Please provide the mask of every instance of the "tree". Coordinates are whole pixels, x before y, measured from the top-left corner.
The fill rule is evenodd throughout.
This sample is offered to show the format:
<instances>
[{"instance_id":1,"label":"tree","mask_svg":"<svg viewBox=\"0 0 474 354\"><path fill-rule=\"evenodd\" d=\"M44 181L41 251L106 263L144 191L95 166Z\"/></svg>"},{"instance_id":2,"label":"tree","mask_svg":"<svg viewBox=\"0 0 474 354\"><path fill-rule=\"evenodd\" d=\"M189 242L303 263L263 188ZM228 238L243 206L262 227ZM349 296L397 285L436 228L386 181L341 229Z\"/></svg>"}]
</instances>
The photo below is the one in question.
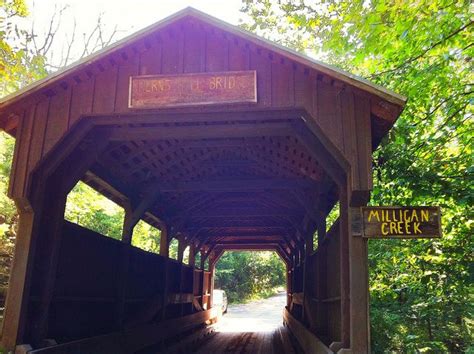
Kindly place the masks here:
<instances>
[{"instance_id":1,"label":"tree","mask_svg":"<svg viewBox=\"0 0 474 354\"><path fill-rule=\"evenodd\" d=\"M230 302L242 302L256 298L265 297L274 294L276 288L284 287L286 285L285 270L285 265L274 252L265 251L255 252L240 252L232 251L224 254L216 265L216 272L215 287L225 290L228 296Z\"/></svg>"},{"instance_id":2,"label":"tree","mask_svg":"<svg viewBox=\"0 0 474 354\"><path fill-rule=\"evenodd\" d=\"M442 205L444 236L441 240L373 241L369 245L370 278L373 351L425 351L458 352L467 350L471 342L469 325L472 325L472 303L469 298L471 266L473 259L473 168L472 150L473 130L473 36L472 5L467 1L424 0L418 1L318 1L312 2L283 0L276 3L265 0L255 1L245 0L243 10L250 17L245 27L299 50L314 53L324 60L408 96L409 100L406 108L394 127L374 155L375 182L371 203L375 205Z\"/></svg>"}]
</instances>

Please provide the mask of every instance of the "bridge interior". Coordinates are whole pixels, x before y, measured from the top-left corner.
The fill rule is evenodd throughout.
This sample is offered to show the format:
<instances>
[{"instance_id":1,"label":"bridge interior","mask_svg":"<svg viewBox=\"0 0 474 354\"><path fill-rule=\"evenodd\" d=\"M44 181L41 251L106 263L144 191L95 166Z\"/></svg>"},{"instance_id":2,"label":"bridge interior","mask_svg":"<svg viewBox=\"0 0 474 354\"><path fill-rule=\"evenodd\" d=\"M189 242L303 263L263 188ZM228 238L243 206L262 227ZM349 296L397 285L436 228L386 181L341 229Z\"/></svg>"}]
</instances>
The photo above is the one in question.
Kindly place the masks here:
<instances>
[{"instance_id":1,"label":"bridge interior","mask_svg":"<svg viewBox=\"0 0 474 354\"><path fill-rule=\"evenodd\" d=\"M20 347L29 352L92 352L131 353L153 348L167 348L185 335L190 341L206 335L220 314L211 304L215 264L226 250L274 250L286 264L288 297L282 318L305 352L367 352L369 347L367 264L366 241L351 230L352 210L367 203L371 187L371 154L396 120L404 104L403 98L379 87L275 45L194 10L188 8L82 62L0 102L0 127L17 138L9 193L18 207L20 221L1 341L7 350ZM214 104L206 106L137 110L129 107L129 82L132 75L230 72L237 70L256 71L258 98L256 104ZM63 220L67 194L80 179L125 209L122 240L114 240ZM132 246L133 229L140 219L161 230L160 254L149 253ZM169 243L174 239L179 241L178 261L169 257ZM335 204L339 210L339 218L330 224L325 220ZM189 264L183 264L183 251L189 246Z\"/></svg>"}]
</instances>

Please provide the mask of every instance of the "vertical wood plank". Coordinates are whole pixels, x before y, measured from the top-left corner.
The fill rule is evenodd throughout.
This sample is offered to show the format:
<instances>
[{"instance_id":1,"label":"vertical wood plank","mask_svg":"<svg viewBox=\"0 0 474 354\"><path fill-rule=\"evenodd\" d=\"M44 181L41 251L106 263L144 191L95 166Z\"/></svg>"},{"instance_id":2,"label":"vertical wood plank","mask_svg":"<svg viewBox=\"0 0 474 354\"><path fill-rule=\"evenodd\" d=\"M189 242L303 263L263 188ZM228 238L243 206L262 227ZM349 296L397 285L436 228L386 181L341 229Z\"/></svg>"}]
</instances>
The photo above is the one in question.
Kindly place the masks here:
<instances>
[{"instance_id":1,"label":"vertical wood plank","mask_svg":"<svg viewBox=\"0 0 474 354\"><path fill-rule=\"evenodd\" d=\"M184 33L184 48L183 71L186 73L190 73L203 72L205 69L205 52L206 40L204 30L194 23L186 25Z\"/></svg>"},{"instance_id":2,"label":"vertical wood plank","mask_svg":"<svg viewBox=\"0 0 474 354\"><path fill-rule=\"evenodd\" d=\"M266 107L271 106L272 100L271 93L272 95L272 86L271 63L268 58L268 52L261 50L250 50L250 70L257 70L257 90L258 100L257 107Z\"/></svg>"},{"instance_id":3,"label":"vertical wood plank","mask_svg":"<svg viewBox=\"0 0 474 354\"><path fill-rule=\"evenodd\" d=\"M294 72L292 66L286 61L283 58L277 57L271 64L272 97L272 107L289 107L294 105Z\"/></svg>"},{"instance_id":4,"label":"vertical wood plank","mask_svg":"<svg viewBox=\"0 0 474 354\"><path fill-rule=\"evenodd\" d=\"M183 69L182 64L182 58L179 57L181 52L180 48L182 44L183 39L182 32L175 28L166 32L162 34L162 47L167 49L162 51L162 61L161 70L162 74L173 74L182 73Z\"/></svg>"},{"instance_id":5,"label":"vertical wood plank","mask_svg":"<svg viewBox=\"0 0 474 354\"><path fill-rule=\"evenodd\" d=\"M318 119L323 130L333 143L342 151L343 149L342 145L341 128L340 124L341 124L340 118L338 115L338 103L337 96L340 90L329 84L318 80Z\"/></svg>"},{"instance_id":6,"label":"vertical wood plank","mask_svg":"<svg viewBox=\"0 0 474 354\"><path fill-rule=\"evenodd\" d=\"M29 147L30 149L31 139L33 132L33 127L35 110L35 106L30 106L23 114L20 118L17 130L17 134L13 159L13 164L10 175L9 196L13 198L24 195L25 186L27 177L28 169Z\"/></svg>"},{"instance_id":7,"label":"vertical wood plank","mask_svg":"<svg viewBox=\"0 0 474 354\"><path fill-rule=\"evenodd\" d=\"M362 190L372 190L372 156L371 133L370 110L370 101L366 98L356 97L355 102L356 133L357 139L358 161L359 170L360 188Z\"/></svg>"},{"instance_id":8,"label":"vertical wood plank","mask_svg":"<svg viewBox=\"0 0 474 354\"><path fill-rule=\"evenodd\" d=\"M59 92L51 98L50 108L48 114L48 121L45 134L44 150L44 154L48 152L57 141L63 136L67 129L69 118L69 111L72 91L69 84L66 89L59 88Z\"/></svg>"},{"instance_id":9,"label":"vertical wood plank","mask_svg":"<svg viewBox=\"0 0 474 354\"><path fill-rule=\"evenodd\" d=\"M115 112L125 112L128 110L129 96L129 91L130 77L138 74L139 61L138 54L126 53L127 59L119 65L118 71L116 95L115 100Z\"/></svg>"},{"instance_id":10,"label":"vertical wood plank","mask_svg":"<svg viewBox=\"0 0 474 354\"><path fill-rule=\"evenodd\" d=\"M140 62L139 75L155 75L161 73L161 61L162 49L161 42L154 38L150 38L149 42L146 42L148 46L147 50L140 54Z\"/></svg>"},{"instance_id":11,"label":"vertical wood plank","mask_svg":"<svg viewBox=\"0 0 474 354\"><path fill-rule=\"evenodd\" d=\"M358 177L358 168L354 163L356 160L357 153L357 149L355 131L354 100L352 92L348 89L345 89L340 95L341 114L342 122L344 153L347 159L351 163L353 170L356 168L355 173Z\"/></svg>"},{"instance_id":12,"label":"vertical wood plank","mask_svg":"<svg viewBox=\"0 0 474 354\"><path fill-rule=\"evenodd\" d=\"M31 172L38 162L42 156L44 137L46 129L47 119L49 107L49 99L44 99L38 103L35 112L33 131L29 153L28 168L28 172Z\"/></svg>"},{"instance_id":13,"label":"vertical wood plank","mask_svg":"<svg viewBox=\"0 0 474 354\"><path fill-rule=\"evenodd\" d=\"M71 105L70 118L69 122L68 127L70 127L83 115L91 112L92 108L94 85L95 82L94 77L80 82L72 87L72 94Z\"/></svg>"},{"instance_id":14,"label":"vertical wood plank","mask_svg":"<svg viewBox=\"0 0 474 354\"><path fill-rule=\"evenodd\" d=\"M295 100L295 106L302 107L307 110L312 115L312 79L309 75L309 71L305 73L303 69L298 67L294 72Z\"/></svg>"},{"instance_id":15,"label":"vertical wood plank","mask_svg":"<svg viewBox=\"0 0 474 354\"><path fill-rule=\"evenodd\" d=\"M211 32L206 32L206 72L215 72L224 71L228 70L228 41L223 37Z\"/></svg>"},{"instance_id":16,"label":"vertical wood plank","mask_svg":"<svg viewBox=\"0 0 474 354\"><path fill-rule=\"evenodd\" d=\"M229 71L241 71L249 69L250 61L250 55L249 48L241 43L239 43L238 39L234 38L229 40Z\"/></svg>"},{"instance_id":17,"label":"vertical wood plank","mask_svg":"<svg viewBox=\"0 0 474 354\"><path fill-rule=\"evenodd\" d=\"M117 78L118 66L109 64L106 66L104 63L104 70L96 74L94 95L93 100L93 109L92 109L94 113L109 113L114 111Z\"/></svg>"}]
</instances>

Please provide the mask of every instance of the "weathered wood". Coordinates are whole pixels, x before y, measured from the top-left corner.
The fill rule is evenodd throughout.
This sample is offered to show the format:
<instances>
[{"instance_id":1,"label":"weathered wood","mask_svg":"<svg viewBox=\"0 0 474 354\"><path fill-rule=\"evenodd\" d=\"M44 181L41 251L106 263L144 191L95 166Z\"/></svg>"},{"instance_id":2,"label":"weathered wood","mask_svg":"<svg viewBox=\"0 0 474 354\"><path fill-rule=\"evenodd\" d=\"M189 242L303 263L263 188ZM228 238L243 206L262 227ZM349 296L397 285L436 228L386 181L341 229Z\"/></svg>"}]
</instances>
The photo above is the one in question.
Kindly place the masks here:
<instances>
[{"instance_id":1,"label":"weathered wood","mask_svg":"<svg viewBox=\"0 0 474 354\"><path fill-rule=\"evenodd\" d=\"M357 302L352 297L352 288L354 281L351 282L351 279L358 279L351 277L352 262L362 263L361 255L356 255L352 252L351 243L353 238L350 234L350 211L349 207L348 194L344 188L340 188L339 192L340 198L340 225L339 229L340 247L339 252L340 274L340 295L341 299L340 303L341 319L341 333L340 340L347 349L352 343L352 338L351 331L358 331L365 326L367 319L357 325L357 329L351 328L355 324L353 321L353 315L351 310ZM358 280L363 283L363 278Z\"/></svg>"},{"instance_id":2,"label":"weathered wood","mask_svg":"<svg viewBox=\"0 0 474 354\"><path fill-rule=\"evenodd\" d=\"M262 123L254 126L242 125L235 125L207 126L205 130L198 126L176 127L154 127L116 128L111 135L111 141L151 140L152 141L174 139L188 140L199 139L251 137L272 136L288 136L291 126L283 123Z\"/></svg>"},{"instance_id":3,"label":"weathered wood","mask_svg":"<svg viewBox=\"0 0 474 354\"><path fill-rule=\"evenodd\" d=\"M291 315L291 314L285 307L283 314L284 321L288 326L291 332L295 337L305 353L312 353L316 354L327 353L329 354L334 352L327 347L312 333L300 322Z\"/></svg>"},{"instance_id":4,"label":"weathered wood","mask_svg":"<svg viewBox=\"0 0 474 354\"><path fill-rule=\"evenodd\" d=\"M368 238L437 238L441 237L441 212L439 207L434 207L421 206L417 207L363 207L359 210L353 210L352 213L361 213L362 223L361 236Z\"/></svg>"},{"instance_id":5,"label":"weathered wood","mask_svg":"<svg viewBox=\"0 0 474 354\"><path fill-rule=\"evenodd\" d=\"M27 317L26 309L28 305L29 279L31 276L31 263L29 259L31 251L32 233L35 215L31 210L27 211L19 209L19 222L16 241L16 245L9 283L9 289L6 296L1 343L4 348L14 348L17 343L24 343L25 328L25 324Z\"/></svg>"},{"instance_id":6,"label":"weathered wood","mask_svg":"<svg viewBox=\"0 0 474 354\"><path fill-rule=\"evenodd\" d=\"M292 302L299 305L303 305L304 301L303 302L304 293L302 292L298 292L300 293L293 293L291 294L292 298Z\"/></svg>"},{"instance_id":7,"label":"weathered wood","mask_svg":"<svg viewBox=\"0 0 474 354\"><path fill-rule=\"evenodd\" d=\"M185 106L210 105L236 103L253 103L257 102L256 80L256 71L239 71L231 72L227 71L225 72L198 73L175 75L132 76L130 80L130 87L129 108L137 109Z\"/></svg>"},{"instance_id":8,"label":"weathered wood","mask_svg":"<svg viewBox=\"0 0 474 354\"><path fill-rule=\"evenodd\" d=\"M164 339L173 337L203 324L218 315L214 308L209 310L196 313L176 319L167 320L160 323L141 326L101 336L83 339L50 347L30 351L31 354L36 354L77 353L131 353L155 344Z\"/></svg>"}]
</instances>

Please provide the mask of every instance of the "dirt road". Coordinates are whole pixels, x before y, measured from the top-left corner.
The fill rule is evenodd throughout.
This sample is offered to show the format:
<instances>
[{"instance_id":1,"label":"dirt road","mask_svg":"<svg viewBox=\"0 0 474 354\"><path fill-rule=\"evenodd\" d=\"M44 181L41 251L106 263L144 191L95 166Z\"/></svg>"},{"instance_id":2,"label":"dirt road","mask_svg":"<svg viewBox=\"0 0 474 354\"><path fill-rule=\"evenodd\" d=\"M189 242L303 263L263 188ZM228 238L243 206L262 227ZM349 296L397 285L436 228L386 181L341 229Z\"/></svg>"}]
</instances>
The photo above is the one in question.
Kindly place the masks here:
<instances>
[{"instance_id":1,"label":"dirt road","mask_svg":"<svg viewBox=\"0 0 474 354\"><path fill-rule=\"evenodd\" d=\"M264 300L253 301L247 304L231 305L228 308L228 312L221 318L216 327L216 333L208 340L203 343L197 350L198 353L224 353L228 354L233 353L245 354L256 353L281 353L275 350L274 335L275 331L282 326L282 313L283 309L286 304L286 293L281 293L277 295Z\"/></svg>"}]
</instances>

